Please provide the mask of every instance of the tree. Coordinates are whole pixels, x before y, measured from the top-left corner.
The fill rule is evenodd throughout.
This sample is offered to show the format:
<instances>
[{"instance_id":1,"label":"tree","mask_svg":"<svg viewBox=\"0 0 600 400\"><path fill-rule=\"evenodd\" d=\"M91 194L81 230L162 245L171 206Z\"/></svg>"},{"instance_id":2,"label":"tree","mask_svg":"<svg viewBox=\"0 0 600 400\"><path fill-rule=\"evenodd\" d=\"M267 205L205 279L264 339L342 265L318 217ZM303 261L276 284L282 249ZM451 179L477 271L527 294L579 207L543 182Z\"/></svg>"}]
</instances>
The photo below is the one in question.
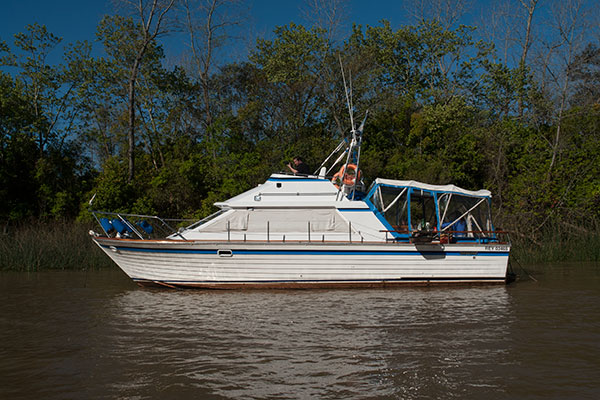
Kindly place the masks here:
<instances>
[{"instance_id":1,"label":"tree","mask_svg":"<svg viewBox=\"0 0 600 400\"><path fill-rule=\"evenodd\" d=\"M555 29L553 39L544 42L545 52L542 56L540 68L544 71L540 74L542 87L555 93L553 99L556 109L554 134L547 140L551 151L551 158L547 171L547 180L549 181L558 157L563 133L563 117L568 107L572 84L574 63L577 54L582 50L585 43L586 34L590 27L592 22L589 18L590 10L586 9L582 0L571 0L553 5L551 25Z\"/></svg>"},{"instance_id":2,"label":"tree","mask_svg":"<svg viewBox=\"0 0 600 400\"><path fill-rule=\"evenodd\" d=\"M250 56L250 60L263 71L269 83L274 86L269 90L271 95L265 101L270 102L266 106L271 115L271 124L275 130L280 132L280 141L286 145L296 142L303 137L307 127L322 120L323 100L323 76L322 71L325 58L329 49L322 30L316 28L309 30L302 26L291 23L290 25L275 28L275 40L259 40L256 49Z\"/></svg>"},{"instance_id":3,"label":"tree","mask_svg":"<svg viewBox=\"0 0 600 400\"><path fill-rule=\"evenodd\" d=\"M413 18L417 24L423 21L434 21L438 24L445 30L449 30L453 28L465 12L471 0L414 0L407 3L407 11Z\"/></svg>"},{"instance_id":4,"label":"tree","mask_svg":"<svg viewBox=\"0 0 600 400\"><path fill-rule=\"evenodd\" d=\"M78 151L78 147L70 134L75 115L73 102L82 78L78 65L89 56L89 47L86 42L67 47L63 56L64 64L48 65L48 55L62 41L41 25L36 24L27 26L26 32L15 34L15 53L10 52L7 45L0 46L6 54L2 61L17 70L14 79L2 73L2 105L0 112L1 147L0 166L1 184L7 191L0 196L7 205L7 219L18 219L28 216L49 217L63 217L76 215L79 204L79 199L89 172L86 158Z\"/></svg>"},{"instance_id":5,"label":"tree","mask_svg":"<svg viewBox=\"0 0 600 400\"><path fill-rule=\"evenodd\" d=\"M15 46L20 52L14 55L12 65L18 69L20 78L33 109L35 120L31 128L30 135L35 136L40 157L44 155L46 149L50 142L59 137L59 122L64 112L76 82L66 82L59 68L47 64L47 58L51 51L55 49L62 39L47 31L46 26L35 24L26 26L26 32L15 34Z\"/></svg>"},{"instance_id":6,"label":"tree","mask_svg":"<svg viewBox=\"0 0 600 400\"><path fill-rule=\"evenodd\" d=\"M580 53L576 55L574 62L573 79L576 89L572 99L572 103L579 106L588 106L600 103L600 46L597 44L589 43Z\"/></svg>"},{"instance_id":7,"label":"tree","mask_svg":"<svg viewBox=\"0 0 600 400\"><path fill-rule=\"evenodd\" d=\"M304 18L307 22L312 22L314 28L318 28L326 32L325 36L328 42L333 43L338 39L344 22L348 16L347 14L348 0L305 0L302 10Z\"/></svg>"},{"instance_id":8,"label":"tree","mask_svg":"<svg viewBox=\"0 0 600 400\"><path fill-rule=\"evenodd\" d=\"M134 156L135 148L135 134L136 128L135 124L136 114L136 85L140 66L148 50L153 44L159 36L167 32L166 25L166 16L176 0L152 0L144 1L122 0L125 5L129 7L139 21L134 26L138 33L135 40L130 41L128 44L131 48L131 53L133 57L129 60L128 89L128 150L127 154L128 162L128 182L132 182L134 178L135 166L135 160Z\"/></svg>"},{"instance_id":9,"label":"tree","mask_svg":"<svg viewBox=\"0 0 600 400\"><path fill-rule=\"evenodd\" d=\"M202 95L204 106L204 124L207 129L212 124L213 116L211 94L212 90L210 78L216 64L215 57L218 50L225 46L232 37L231 30L240 24L241 16L238 15L239 0L183 0L182 5L184 16L184 26L189 38L189 44L191 51L195 75L199 80L202 90Z\"/></svg>"},{"instance_id":10,"label":"tree","mask_svg":"<svg viewBox=\"0 0 600 400\"><path fill-rule=\"evenodd\" d=\"M39 154L35 138L30 135L28 131L36 120L35 113L26 95L22 82L15 80L4 72L0 72L0 203L4 206L0 207L0 219L5 220L17 220L29 216L34 215L37 208L36 182L34 173L37 156Z\"/></svg>"}]
</instances>

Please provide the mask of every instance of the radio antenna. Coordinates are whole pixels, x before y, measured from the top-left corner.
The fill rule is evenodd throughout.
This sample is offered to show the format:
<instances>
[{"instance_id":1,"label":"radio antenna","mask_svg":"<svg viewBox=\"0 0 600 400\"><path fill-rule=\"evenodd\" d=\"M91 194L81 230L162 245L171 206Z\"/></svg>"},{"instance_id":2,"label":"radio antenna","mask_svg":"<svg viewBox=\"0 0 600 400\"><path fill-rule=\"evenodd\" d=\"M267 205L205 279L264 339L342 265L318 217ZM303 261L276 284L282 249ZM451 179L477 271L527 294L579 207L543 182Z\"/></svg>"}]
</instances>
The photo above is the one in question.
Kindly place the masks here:
<instances>
[{"instance_id":1,"label":"radio antenna","mask_svg":"<svg viewBox=\"0 0 600 400\"><path fill-rule=\"evenodd\" d=\"M348 85L347 87L346 81L345 74L341 58L341 55L339 55L340 68L341 68L342 75L345 93L351 124L353 134L355 130L355 129L353 117L352 102L352 94L350 91L350 96L349 94ZM350 75L350 85L351 83L351 73ZM351 87L350 90L351 91Z\"/></svg>"}]
</instances>

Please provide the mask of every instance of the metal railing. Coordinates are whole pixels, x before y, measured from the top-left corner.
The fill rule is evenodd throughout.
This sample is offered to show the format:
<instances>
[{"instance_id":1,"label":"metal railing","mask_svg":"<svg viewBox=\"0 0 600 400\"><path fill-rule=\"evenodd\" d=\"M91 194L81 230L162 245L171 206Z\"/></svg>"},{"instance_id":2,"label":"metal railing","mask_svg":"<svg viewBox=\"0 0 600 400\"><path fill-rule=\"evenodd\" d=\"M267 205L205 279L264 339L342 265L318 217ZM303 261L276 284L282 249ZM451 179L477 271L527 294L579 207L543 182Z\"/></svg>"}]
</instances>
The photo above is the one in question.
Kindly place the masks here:
<instances>
[{"instance_id":1,"label":"metal railing","mask_svg":"<svg viewBox=\"0 0 600 400\"><path fill-rule=\"evenodd\" d=\"M351 243L359 241L363 244L365 240L363 236L360 231L353 231L351 221L348 224L348 242ZM325 234L322 234L315 240L311 234L311 225L310 221L307 221L306 241L309 243L313 243L318 242L325 243ZM278 239L273 239L272 234L270 227L271 226L270 221L266 221L266 242L269 243L273 241L278 241ZM230 221L227 221L226 228L227 242L232 242L232 237L231 226ZM281 242L284 243L286 242L286 234L281 234ZM247 235L245 232L243 235L243 242L247 242ZM301 239L294 239L294 241L304 241ZM357 240L356 235L359 235ZM336 233L342 233L341 231Z\"/></svg>"},{"instance_id":2,"label":"metal railing","mask_svg":"<svg viewBox=\"0 0 600 400\"><path fill-rule=\"evenodd\" d=\"M509 232L500 230L490 231L468 230L460 231L422 231L404 229L400 230L379 230L386 234L386 241L403 241L418 242L422 243L427 242L438 241L446 243L460 243L473 242L482 244L489 243L496 243L505 244L510 243L510 237ZM401 237L393 236L389 237L388 233L396 233L405 235Z\"/></svg>"},{"instance_id":3,"label":"metal railing","mask_svg":"<svg viewBox=\"0 0 600 400\"><path fill-rule=\"evenodd\" d=\"M132 238L144 240L149 239L162 238L176 234L185 240L185 237L175 228L171 226L181 222L192 222L195 220L187 219L171 219L148 215L98 211L90 211L100 226L107 237L117 237Z\"/></svg>"}]
</instances>

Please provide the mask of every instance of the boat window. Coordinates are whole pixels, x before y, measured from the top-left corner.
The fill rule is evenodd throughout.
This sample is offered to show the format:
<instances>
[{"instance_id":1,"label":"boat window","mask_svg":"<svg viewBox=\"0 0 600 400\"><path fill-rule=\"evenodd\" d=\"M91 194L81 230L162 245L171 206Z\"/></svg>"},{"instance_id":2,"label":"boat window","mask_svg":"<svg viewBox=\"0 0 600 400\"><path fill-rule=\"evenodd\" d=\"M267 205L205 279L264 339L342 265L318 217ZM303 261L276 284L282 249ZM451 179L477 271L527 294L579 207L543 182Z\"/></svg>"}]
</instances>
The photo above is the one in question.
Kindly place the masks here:
<instances>
[{"instance_id":1,"label":"boat window","mask_svg":"<svg viewBox=\"0 0 600 400\"><path fill-rule=\"evenodd\" d=\"M418 231L432 231L437 228L437 219L434 193L418 189L412 189L410 196L410 222L409 229L411 232Z\"/></svg>"},{"instance_id":2,"label":"boat window","mask_svg":"<svg viewBox=\"0 0 600 400\"><path fill-rule=\"evenodd\" d=\"M454 236L461 237L476 237L489 236L493 228L491 222L491 218L488 198L466 196L452 193L445 193L440 195L439 206L442 231L454 232Z\"/></svg>"},{"instance_id":3,"label":"boat window","mask_svg":"<svg viewBox=\"0 0 600 400\"><path fill-rule=\"evenodd\" d=\"M392 226L393 230L403 233L408 233L408 206L407 202L408 196L408 188L397 187L379 186L371 198L371 201L377 209L384 217L388 223Z\"/></svg>"}]
</instances>

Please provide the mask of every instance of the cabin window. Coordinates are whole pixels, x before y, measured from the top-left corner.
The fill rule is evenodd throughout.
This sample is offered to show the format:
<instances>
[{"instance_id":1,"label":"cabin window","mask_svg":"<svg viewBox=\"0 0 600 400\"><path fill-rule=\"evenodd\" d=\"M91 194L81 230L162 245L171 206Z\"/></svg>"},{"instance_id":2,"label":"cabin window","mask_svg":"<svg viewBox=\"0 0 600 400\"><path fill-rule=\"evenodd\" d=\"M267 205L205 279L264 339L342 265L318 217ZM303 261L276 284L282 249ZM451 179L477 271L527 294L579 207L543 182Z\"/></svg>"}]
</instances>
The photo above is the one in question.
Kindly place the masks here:
<instances>
[{"instance_id":1,"label":"cabin window","mask_svg":"<svg viewBox=\"0 0 600 400\"><path fill-rule=\"evenodd\" d=\"M378 210L392 227L394 231L401 233L408 233L408 189L395 187L379 186L371 198L371 201Z\"/></svg>"},{"instance_id":2,"label":"cabin window","mask_svg":"<svg viewBox=\"0 0 600 400\"><path fill-rule=\"evenodd\" d=\"M437 217L435 199L434 194L431 192L418 189L411 189L410 198L410 215L409 228L410 232L419 231L432 231L437 229Z\"/></svg>"},{"instance_id":3,"label":"cabin window","mask_svg":"<svg viewBox=\"0 0 600 400\"><path fill-rule=\"evenodd\" d=\"M491 217L488 198L484 198L467 196L451 193L440 194L439 205L441 225L441 231L453 232L454 236L459 237L484 237L489 235L493 229L491 221Z\"/></svg>"}]
</instances>

